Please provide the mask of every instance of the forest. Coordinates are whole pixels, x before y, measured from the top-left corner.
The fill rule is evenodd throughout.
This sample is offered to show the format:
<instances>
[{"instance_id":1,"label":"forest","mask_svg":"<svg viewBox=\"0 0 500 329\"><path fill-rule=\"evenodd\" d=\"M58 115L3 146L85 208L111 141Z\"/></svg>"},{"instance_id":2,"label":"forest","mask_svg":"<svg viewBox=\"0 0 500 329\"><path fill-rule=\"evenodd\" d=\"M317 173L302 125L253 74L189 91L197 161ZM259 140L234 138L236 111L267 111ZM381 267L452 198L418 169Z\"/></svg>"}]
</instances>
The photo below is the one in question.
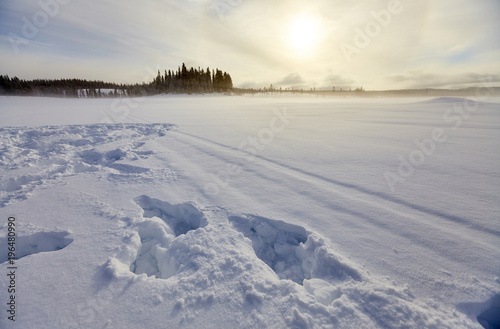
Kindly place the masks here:
<instances>
[{"instance_id":1,"label":"forest","mask_svg":"<svg viewBox=\"0 0 500 329\"><path fill-rule=\"evenodd\" d=\"M192 67L188 69L184 63L176 69L178 70L165 70L163 74L159 71L156 77L150 83L122 84L112 83L100 81L92 81L80 79L46 79L24 80L14 77L12 78L7 75L0 75L0 95L41 96L84 97L89 97L94 98L101 97L146 96L161 94L188 94L223 93L231 91L233 88L232 78L229 74L218 69L212 70Z\"/></svg>"}]
</instances>

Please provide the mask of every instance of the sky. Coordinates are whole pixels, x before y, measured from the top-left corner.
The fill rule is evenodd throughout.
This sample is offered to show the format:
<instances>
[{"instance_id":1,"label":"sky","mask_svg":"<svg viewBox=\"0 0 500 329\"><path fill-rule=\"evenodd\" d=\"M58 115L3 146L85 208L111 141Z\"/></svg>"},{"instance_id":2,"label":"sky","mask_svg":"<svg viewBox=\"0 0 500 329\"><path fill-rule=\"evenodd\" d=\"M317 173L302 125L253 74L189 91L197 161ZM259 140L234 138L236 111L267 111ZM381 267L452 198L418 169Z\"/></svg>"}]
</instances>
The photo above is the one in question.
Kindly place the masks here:
<instances>
[{"instance_id":1,"label":"sky","mask_svg":"<svg viewBox=\"0 0 500 329\"><path fill-rule=\"evenodd\" d=\"M218 68L231 74L235 87L265 87L333 89L362 87L368 90L419 88L459 88L484 85L500 87L500 0L364 0L356 1L334 0L130 0L0 0L0 73L25 79L46 78L77 78L122 83L150 82L158 70L175 69L184 62L189 67Z\"/></svg>"}]
</instances>

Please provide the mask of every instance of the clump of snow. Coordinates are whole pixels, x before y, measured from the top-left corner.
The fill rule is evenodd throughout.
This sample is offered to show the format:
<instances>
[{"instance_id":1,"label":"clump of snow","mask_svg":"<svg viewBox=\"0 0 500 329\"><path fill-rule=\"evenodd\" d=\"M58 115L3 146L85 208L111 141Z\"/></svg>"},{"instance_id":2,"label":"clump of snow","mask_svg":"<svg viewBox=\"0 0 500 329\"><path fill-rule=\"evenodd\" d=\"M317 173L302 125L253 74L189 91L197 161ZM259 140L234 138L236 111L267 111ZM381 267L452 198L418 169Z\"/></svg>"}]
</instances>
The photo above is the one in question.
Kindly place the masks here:
<instances>
[{"instance_id":1,"label":"clump of snow","mask_svg":"<svg viewBox=\"0 0 500 329\"><path fill-rule=\"evenodd\" d=\"M136 258L130 266L131 271L137 274L144 274L158 278L168 278L176 274L180 267L178 259L185 248L174 238L207 225L207 221L203 214L191 204L185 204L175 205L143 195L134 200L143 210L145 219L137 223L138 234L141 242ZM199 245L191 245L187 251L190 254L201 254L203 250Z\"/></svg>"},{"instance_id":2,"label":"clump of snow","mask_svg":"<svg viewBox=\"0 0 500 329\"><path fill-rule=\"evenodd\" d=\"M336 299L341 297L343 293L339 286L332 285L327 281L320 279L315 278L311 279L307 279L303 281L303 285L307 292L315 296L318 302L324 305L329 305Z\"/></svg>"},{"instance_id":3,"label":"clump of snow","mask_svg":"<svg viewBox=\"0 0 500 329\"><path fill-rule=\"evenodd\" d=\"M196 208L192 204L188 203L176 205L173 205L166 202L143 195L135 199L135 201L144 211L144 217L152 217L154 216L162 218L169 226L177 236L184 234L191 230L206 226L207 221L203 214Z\"/></svg>"}]
</instances>

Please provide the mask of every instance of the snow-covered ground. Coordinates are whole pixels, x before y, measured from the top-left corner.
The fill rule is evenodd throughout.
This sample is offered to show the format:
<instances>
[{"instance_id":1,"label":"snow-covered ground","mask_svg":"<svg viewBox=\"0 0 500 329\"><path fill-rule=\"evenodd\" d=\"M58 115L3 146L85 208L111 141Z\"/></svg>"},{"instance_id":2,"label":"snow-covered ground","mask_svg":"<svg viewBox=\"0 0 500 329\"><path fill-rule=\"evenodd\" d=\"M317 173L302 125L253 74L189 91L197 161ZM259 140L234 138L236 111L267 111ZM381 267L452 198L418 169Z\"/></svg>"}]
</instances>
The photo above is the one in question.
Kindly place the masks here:
<instances>
[{"instance_id":1,"label":"snow-covered ground","mask_svg":"<svg viewBox=\"0 0 500 329\"><path fill-rule=\"evenodd\" d=\"M477 98L399 99L372 99L307 97L163 96L134 99L75 99L0 97L0 283L0 328L478 328L498 326L500 300L500 101L483 92ZM9 216L16 228L15 293L8 292L11 281L8 257ZM15 296L15 323L9 316L11 295Z\"/></svg>"}]
</instances>

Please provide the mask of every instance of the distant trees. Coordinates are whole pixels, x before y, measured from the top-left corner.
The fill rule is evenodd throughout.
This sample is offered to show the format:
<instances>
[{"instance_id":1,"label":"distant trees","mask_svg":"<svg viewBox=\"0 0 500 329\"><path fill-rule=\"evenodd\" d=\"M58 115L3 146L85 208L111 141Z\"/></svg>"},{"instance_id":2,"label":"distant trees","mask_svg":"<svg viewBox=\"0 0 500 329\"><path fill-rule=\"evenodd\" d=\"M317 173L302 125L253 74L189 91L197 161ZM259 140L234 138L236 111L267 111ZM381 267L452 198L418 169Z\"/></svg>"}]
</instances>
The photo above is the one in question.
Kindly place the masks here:
<instances>
[{"instance_id":1,"label":"distant trees","mask_svg":"<svg viewBox=\"0 0 500 329\"><path fill-rule=\"evenodd\" d=\"M184 63L176 70L165 70L163 74L158 70L157 76L150 83L134 84L124 84L106 83L102 81L92 81L77 79L41 80L21 80L17 77L11 78L7 75L0 75L0 95L18 95L49 96L82 97L108 97L131 96L142 96L159 94L164 93L186 93L190 94L222 92L230 92L233 88L233 84L231 76L226 72L216 69L211 71L209 67L205 69L190 67L189 70Z\"/></svg>"},{"instance_id":2,"label":"distant trees","mask_svg":"<svg viewBox=\"0 0 500 329\"><path fill-rule=\"evenodd\" d=\"M232 78L229 74L218 69L211 71L209 67L205 70L201 68L193 68L187 69L184 63L175 71L165 71L163 76L158 69L157 77L153 80L153 87L157 93L186 93L190 94L195 93L202 93L225 92L231 91L233 88Z\"/></svg>"},{"instance_id":3,"label":"distant trees","mask_svg":"<svg viewBox=\"0 0 500 329\"><path fill-rule=\"evenodd\" d=\"M44 96L88 97L92 97L115 96L121 94L125 94L125 90L127 90L128 86L111 83L106 83L102 81L90 81L78 79L62 79L56 80L40 79L28 81L29 80L21 80L17 77L11 78L7 75L4 76L0 75L0 95L21 95Z\"/></svg>"}]
</instances>

